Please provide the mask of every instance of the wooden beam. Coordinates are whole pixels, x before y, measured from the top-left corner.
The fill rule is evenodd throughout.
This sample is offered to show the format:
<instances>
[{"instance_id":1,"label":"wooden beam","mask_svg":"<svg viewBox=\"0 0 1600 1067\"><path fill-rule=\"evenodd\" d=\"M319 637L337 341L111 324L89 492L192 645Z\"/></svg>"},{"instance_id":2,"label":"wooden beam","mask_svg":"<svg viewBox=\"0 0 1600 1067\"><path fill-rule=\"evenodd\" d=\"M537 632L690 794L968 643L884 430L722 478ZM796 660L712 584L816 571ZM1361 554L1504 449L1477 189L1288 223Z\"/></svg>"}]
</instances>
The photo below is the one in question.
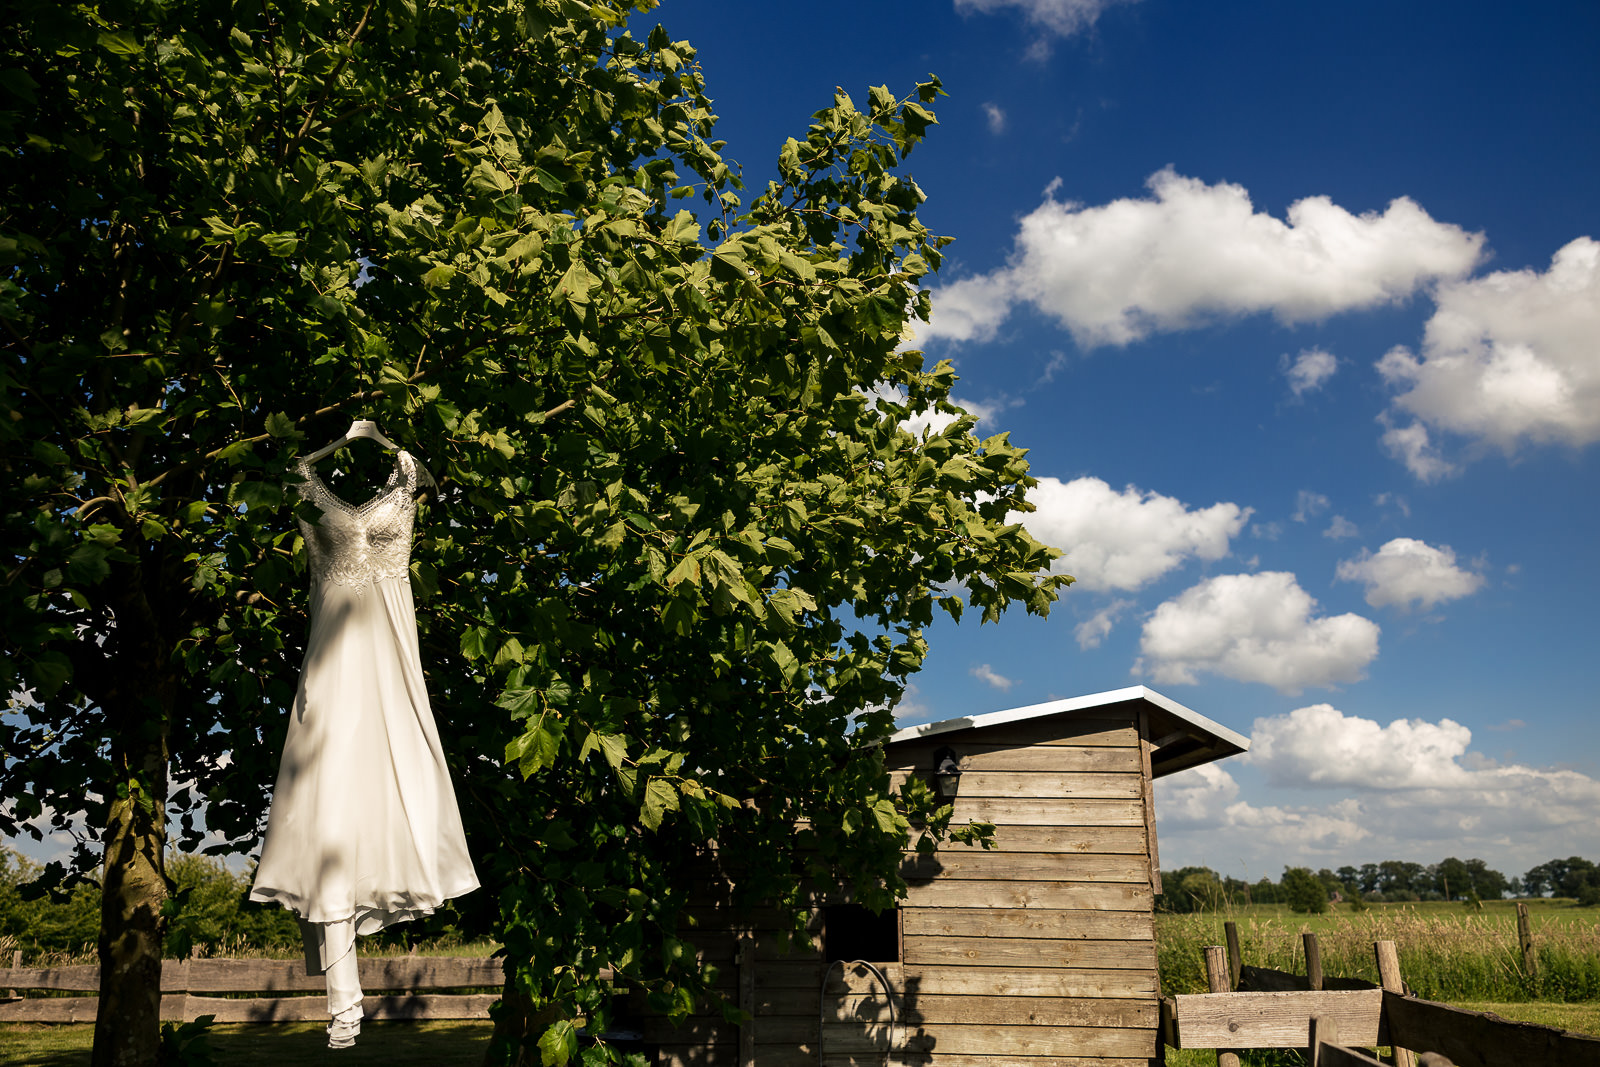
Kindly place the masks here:
<instances>
[{"instance_id":1,"label":"wooden beam","mask_svg":"<svg viewBox=\"0 0 1600 1067\"><path fill-rule=\"evenodd\" d=\"M1537 972L1537 958L1533 945L1530 920L1527 905L1523 902L1516 903L1519 946L1524 974L1532 978Z\"/></svg>"},{"instance_id":2,"label":"wooden beam","mask_svg":"<svg viewBox=\"0 0 1600 1067\"><path fill-rule=\"evenodd\" d=\"M1050 940L1026 938L965 937L908 937L904 964L909 967L916 965L1036 966L1096 969L1143 969L1157 966L1154 942L1079 940Z\"/></svg>"},{"instance_id":3,"label":"wooden beam","mask_svg":"<svg viewBox=\"0 0 1600 1067\"><path fill-rule=\"evenodd\" d=\"M1067 827L998 825L994 838L995 852L1029 852L1086 853L1128 855L1143 855L1147 852L1145 835L1142 827L1125 826ZM966 850L961 846L946 846L944 851L956 853Z\"/></svg>"},{"instance_id":4,"label":"wooden beam","mask_svg":"<svg viewBox=\"0 0 1600 1067\"><path fill-rule=\"evenodd\" d=\"M1381 1061L1361 1051L1347 1048L1340 1044L1337 1021L1330 1017L1314 1016L1309 1021L1309 1042L1307 1051L1309 1067L1383 1067Z\"/></svg>"},{"instance_id":5,"label":"wooden beam","mask_svg":"<svg viewBox=\"0 0 1600 1067\"><path fill-rule=\"evenodd\" d=\"M918 995L972 995L977 996L1095 998L1154 998L1158 986L1156 969L1058 969L1045 967L979 966L921 966L907 969L902 989L914 988Z\"/></svg>"},{"instance_id":6,"label":"wooden beam","mask_svg":"<svg viewBox=\"0 0 1600 1067\"><path fill-rule=\"evenodd\" d=\"M1376 941L1374 945L1375 958L1380 977L1381 986L1384 990L1397 994L1403 994L1405 990L1401 975L1397 950L1394 941ZM1415 1057L1412 1051L1397 1042L1393 1042L1392 1060L1396 1067L1415 1067Z\"/></svg>"},{"instance_id":7,"label":"wooden beam","mask_svg":"<svg viewBox=\"0 0 1600 1067\"><path fill-rule=\"evenodd\" d=\"M1578 1064L1600 1064L1600 1038L1530 1023L1511 1022L1491 1013L1474 1012L1387 991L1383 991L1383 1011L1395 1043L1407 1048L1441 1053L1459 1067L1497 1067L1511 1063L1523 1067L1571 1067Z\"/></svg>"},{"instance_id":8,"label":"wooden beam","mask_svg":"<svg viewBox=\"0 0 1600 1067\"><path fill-rule=\"evenodd\" d=\"M1148 852L1148 878L1153 893L1159 896L1162 892L1162 886L1156 827L1156 818L1153 791L1152 744L1149 738L1150 728L1148 712L1142 707L1138 714L1138 728L1140 740L1141 774L1141 797Z\"/></svg>"},{"instance_id":9,"label":"wooden beam","mask_svg":"<svg viewBox=\"0 0 1600 1067\"><path fill-rule=\"evenodd\" d=\"M888 746L887 753L893 766L897 766L902 753L927 750L950 744L959 751L974 742L991 745L1033 746L1037 745L1070 747L1089 746L1136 747L1138 742L1134 714L1125 713L1115 717L1006 723L972 730L949 731L935 736L910 739Z\"/></svg>"},{"instance_id":10,"label":"wooden beam","mask_svg":"<svg viewBox=\"0 0 1600 1067\"><path fill-rule=\"evenodd\" d=\"M1097 773L1139 773L1139 754L1136 746L1085 746L972 744L961 746L957 751L963 772L1024 773L1059 773L1074 772ZM897 750L888 755L888 767L893 775L929 774L934 766L933 752L940 746L928 745L924 751L902 753Z\"/></svg>"},{"instance_id":11,"label":"wooden beam","mask_svg":"<svg viewBox=\"0 0 1600 1067\"><path fill-rule=\"evenodd\" d=\"M1243 964L1237 925L1235 921L1229 920L1224 923L1225 938L1229 969L1230 989L1240 989L1241 968Z\"/></svg>"},{"instance_id":12,"label":"wooden beam","mask_svg":"<svg viewBox=\"0 0 1600 1067\"><path fill-rule=\"evenodd\" d=\"M1005 853L972 849L962 849L910 856L902 865L901 874L908 881L925 881L933 879L977 879L995 881L1055 881L1141 883L1148 881L1148 860L1142 855L1135 856L1068 853Z\"/></svg>"},{"instance_id":13,"label":"wooden beam","mask_svg":"<svg viewBox=\"0 0 1600 1067\"><path fill-rule=\"evenodd\" d=\"M903 906L964 908L983 907L1041 908L1066 910L1125 911L1149 913L1153 905L1149 885L1129 883L1099 883L943 880L911 885Z\"/></svg>"},{"instance_id":14,"label":"wooden beam","mask_svg":"<svg viewBox=\"0 0 1600 1067\"><path fill-rule=\"evenodd\" d=\"M990 1062L1015 1067L1019 1057L1040 1056L1110 1057L1154 1057L1157 1053L1156 1029L1123 1029L1096 1027L1021 1026L1013 1027L995 1027L979 1024L942 1026L924 1033L909 1033L904 1041L907 1052L933 1053L933 1062L941 1066L950 1062L947 1056L980 1055L997 1057Z\"/></svg>"},{"instance_id":15,"label":"wooden beam","mask_svg":"<svg viewBox=\"0 0 1600 1067\"><path fill-rule=\"evenodd\" d=\"M1302 934L1303 949L1305 960L1307 984L1308 988L1313 991L1319 991L1323 989L1323 976L1318 939L1314 932L1307 931Z\"/></svg>"},{"instance_id":16,"label":"wooden beam","mask_svg":"<svg viewBox=\"0 0 1600 1067\"><path fill-rule=\"evenodd\" d=\"M911 936L1023 937L1057 939L1088 939L1146 941L1153 939L1153 918L1150 914L1134 912L1104 912L1073 910L994 908L926 908L904 907L900 912L905 933Z\"/></svg>"},{"instance_id":17,"label":"wooden beam","mask_svg":"<svg viewBox=\"0 0 1600 1067\"><path fill-rule=\"evenodd\" d=\"M1204 950L1204 964L1207 976L1208 987L1213 994L1225 994L1230 992L1229 978L1223 948L1219 946L1207 946ZM1217 1055L1218 1067L1240 1067L1240 1058L1236 1052L1230 1049L1219 1049Z\"/></svg>"},{"instance_id":18,"label":"wooden beam","mask_svg":"<svg viewBox=\"0 0 1600 1067\"><path fill-rule=\"evenodd\" d=\"M319 991L325 988L324 977L306 975L303 960L195 958L182 960L170 959L162 961L162 987L164 993L191 992L276 992ZM359 957L360 980L364 990L407 990L448 988L499 988L504 982L503 962L498 958L402 957ZM26 990L98 992L99 965L90 964L48 968L22 968L0 969L0 985Z\"/></svg>"},{"instance_id":19,"label":"wooden beam","mask_svg":"<svg viewBox=\"0 0 1600 1067\"><path fill-rule=\"evenodd\" d=\"M959 824L968 820L985 821L1003 825L1083 826L1144 826L1144 804L1139 799L969 798L961 795L954 803L954 822Z\"/></svg>"},{"instance_id":20,"label":"wooden beam","mask_svg":"<svg viewBox=\"0 0 1600 1067\"><path fill-rule=\"evenodd\" d=\"M1152 999L1124 999L932 995L906 993L896 997L895 1014L900 1023L910 1027L952 1024L1095 1026L1154 1029L1158 1022L1158 1004ZM887 1024L890 1018L889 1005L881 993L823 998L822 1009L826 1021L843 1023L857 1021ZM818 1015L818 998L795 989L761 1001L765 1019L768 1015L814 1018Z\"/></svg>"},{"instance_id":21,"label":"wooden beam","mask_svg":"<svg viewBox=\"0 0 1600 1067\"><path fill-rule=\"evenodd\" d=\"M739 1057L739 1067L754 1067L755 1059L757 1015L756 1010L756 975L757 963L756 942L753 936L746 934L740 938L738 961L738 1007L748 1017L740 1024Z\"/></svg>"},{"instance_id":22,"label":"wooden beam","mask_svg":"<svg viewBox=\"0 0 1600 1067\"><path fill-rule=\"evenodd\" d=\"M1314 1014L1335 1018L1349 1044L1372 1047L1389 1044L1389 1031L1383 1024L1385 994L1380 990L1306 992L1237 992L1221 994L1180 995L1173 998L1179 1048L1304 1048L1308 1018Z\"/></svg>"},{"instance_id":23,"label":"wooden beam","mask_svg":"<svg viewBox=\"0 0 1600 1067\"><path fill-rule=\"evenodd\" d=\"M997 798L1088 798L1121 799L1136 798L1142 796L1142 785L1139 773L1066 770L1052 768L1048 771L994 771L964 770L959 783L960 796L968 798L984 797ZM891 774L891 788L896 789L912 776L913 771Z\"/></svg>"},{"instance_id":24,"label":"wooden beam","mask_svg":"<svg viewBox=\"0 0 1600 1067\"><path fill-rule=\"evenodd\" d=\"M181 993L162 995L161 1016L164 1021L192 1021L203 1015L214 1015L218 1023L264 1023L327 1019L327 999L319 995L242 999L195 996ZM433 994L416 996L365 997L362 1010L369 1020L488 1019L489 1007L499 999L499 994L448 995ZM31 998L0 1004L0 1022L93 1023L98 1009L98 996Z\"/></svg>"}]
</instances>

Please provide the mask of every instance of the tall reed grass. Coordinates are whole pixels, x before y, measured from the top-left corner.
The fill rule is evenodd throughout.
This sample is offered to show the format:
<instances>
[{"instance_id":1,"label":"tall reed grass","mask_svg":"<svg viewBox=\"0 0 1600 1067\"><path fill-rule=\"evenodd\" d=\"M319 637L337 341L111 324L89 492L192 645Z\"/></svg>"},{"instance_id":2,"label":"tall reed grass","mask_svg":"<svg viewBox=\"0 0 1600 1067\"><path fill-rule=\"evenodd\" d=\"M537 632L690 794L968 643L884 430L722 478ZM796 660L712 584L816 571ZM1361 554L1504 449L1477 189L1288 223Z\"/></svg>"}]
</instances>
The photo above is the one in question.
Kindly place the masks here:
<instances>
[{"instance_id":1,"label":"tall reed grass","mask_svg":"<svg viewBox=\"0 0 1600 1067\"><path fill-rule=\"evenodd\" d=\"M1315 926L1292 919L1236 917L1244 964L1305 974L1301 932L1316 929L1324 974L1378 981L1372 943L1379 940L1396 941L1403 979L1417 996L1440 1001L1535 1001L1578 1002L1600 999L1600 921L1548 926L1533 934L1537 961L1531 974L1523 966L1514 917L1478 915L1442 916L1399 907L1319 918ZM1206 992L1203 948L1223 943L1223 916L1216 913L1157 916L1156 937L1163 994Z\"/></svg>"}]
</instances>

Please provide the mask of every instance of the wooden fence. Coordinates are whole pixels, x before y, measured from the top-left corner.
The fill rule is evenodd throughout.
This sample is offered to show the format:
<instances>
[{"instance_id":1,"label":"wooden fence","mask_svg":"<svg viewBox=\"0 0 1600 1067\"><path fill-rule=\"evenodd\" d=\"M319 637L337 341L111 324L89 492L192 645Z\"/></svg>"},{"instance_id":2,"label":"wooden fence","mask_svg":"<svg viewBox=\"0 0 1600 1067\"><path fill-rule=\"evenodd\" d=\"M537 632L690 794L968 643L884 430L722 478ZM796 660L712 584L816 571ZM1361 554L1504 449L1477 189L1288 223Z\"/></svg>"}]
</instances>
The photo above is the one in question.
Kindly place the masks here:
<instances>
[{"instance_id":1,"label":"wooden fence","mask_svg":"<svg viewBox=\"0 0 1600 1067\"><path fill-rule=\"evenodd\" d=\"M189 1021L210 1014L220 1023L277 1022L326 1019L325 979L306 975L303 960L223 959L163 960L161 1016L168 1021ZM499 998L504 978L500 959L407 956L359 959L362 989L387 994L366 996L362 1009L368 1019L488 1019L488 1008ZM0 1022L94 1022L98 1000L99 964L22 968L20 952L13 956L11 968L0 968L0 991L10 990L9 998L0 999ZM46 991L52 996L18 996ZM218 994L255 994L247 998Z\"/></svg>"},{"instance_id":2,"label":"wooden fence","mask_svg":"<svg viewBox=\"0 0 1600 1067\"><path fill-rule=\"evenodd\" d=\"M1219 945L1204 950L1210 993L1162 998L1163 1043L1179 1049L1216 1049L1219 1067L1239 1067L1238 1049L1307 1048L1313 1067L1360 1067L1380 1061L1352 1047L1392 1046L1398 1067L1565 1067L1600 1064L1600 1039L1541 1025L1508 1021L1493 1014L1468 1011L1410 996L1403 986L1394 942L1373 943L1381 984L1323 976L1314 933L1305 935L1306 976L1246 966L1239 960L1236 928L1229 922L1225 927L1232 957Z\"/></svg>"}]
</instances>

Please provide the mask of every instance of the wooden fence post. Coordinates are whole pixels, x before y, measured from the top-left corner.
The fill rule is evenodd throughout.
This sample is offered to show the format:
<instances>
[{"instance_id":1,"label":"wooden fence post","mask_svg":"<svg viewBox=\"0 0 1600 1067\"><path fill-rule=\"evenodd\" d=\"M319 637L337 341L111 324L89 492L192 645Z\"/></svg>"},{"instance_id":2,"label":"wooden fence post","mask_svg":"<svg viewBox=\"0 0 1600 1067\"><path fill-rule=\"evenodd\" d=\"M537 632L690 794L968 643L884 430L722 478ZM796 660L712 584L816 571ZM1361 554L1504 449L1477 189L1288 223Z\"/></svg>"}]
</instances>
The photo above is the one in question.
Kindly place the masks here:
<instances>
[{"instance_id":1,"label":"wooden fence post","mask_svg":"<svg viewBox=\"0 0 1600 1067\"><path fill-rule=\"evenodd\" d=\"M1241 976L1242 962L1238 931L1236 922L1230 920L1225 922L1224 926L1229 965L1230 991L1238 988Z\"/></svg>"},{"instance_id":2,"label":"wooden fence post","mask_svg":"<svg viewBox=\"0 0 1600 1067\"><path fill-rule=\"evenodd\" d=\"M11 969L20 969L23 956L22 950L18 949L13 951L11 962ZM9 989L6 993L7 999L14 999L18 997L18 992L14 989Z\"/></svg>"},{"instance_id":3,"label":"wooden fence post","mask_svg":"<svg viewBox=\"0 0 1600 1067\"><path fill-rule=\"evenodd\" d=\"M1309 1067L1325 1067L1325 1058L1322 1053L1322 1045L1338 1045L1338 1027L1336 1018L1313 1015L1309 1021Z\"/></svg>"},{"instance_id":4,"label":"wooden fence post","mask_svg":"<svg viewBox=\"0 0 1600 1067\"><path fill-rule=\"evenodd\" d=\"M1224 948L1220 946L1209 946L1204 949L1204 956L1209 991L1213 993L1226 993L1231 991L1226 957ZM1218 1067L1240 1067L1240 1058L1235 1051L1218 1049Z\"/></svg>"},{"instance_id":5,"label":"wooden fence post","mask_svg":"<svg viewBox=\"0 0 1600 1067\"><path fill-rule=\"evenodd\" d=\"M1518 936L1524 973L1531 978L1535 976L1537 968L1537 959L1533 946L1530 919L1526 903L1518 902L1516 906L1517 914Z\"/></svg>"},{"instance_id":6,"label":"wooden fence post","mask_svg":"<svg viewBox=\"0 0 1600 1067\"><path fill-rule=\"evenodd\" d=\"M739 1046L738 1061L741 1067L753 1067L755 1059L756 1024L755 1019L757 941L753 932L747 931L740 934L738 953L739 1009L751 1016L739 1027ZM819 1019L818 1045L820 1050L822 1024Z\"/></svg>"},{"instance_id":7,"label":"wooden fence post","mask_svg":"<svg viewBox=\"0 0 1600 1067\"><path fill-rule=\"evenodd\" d=\"M1319 991L1323 989L1323 974L1320 956L1320 950L1316 934L1311 932L1302 933L1302 938L1304 950L1308 988L1313 991Z\"/></svg>"},{"instance_id":8,"label":"wooden fence post","mask_svg":"<svg viewBox=\"0 0 1600 1067\"><path fill-rule=\"evenodd\" d=\"M1394 941L1378 941L1373 944L1382 988L1387 992L1404 995L1404 986L1401 976L1397 950ZM1392 1045L1393 1061L1396 1067L1415 1067L1416 1061L1414 1054L1409 1050Z\"/></svg>"}]
</instances>

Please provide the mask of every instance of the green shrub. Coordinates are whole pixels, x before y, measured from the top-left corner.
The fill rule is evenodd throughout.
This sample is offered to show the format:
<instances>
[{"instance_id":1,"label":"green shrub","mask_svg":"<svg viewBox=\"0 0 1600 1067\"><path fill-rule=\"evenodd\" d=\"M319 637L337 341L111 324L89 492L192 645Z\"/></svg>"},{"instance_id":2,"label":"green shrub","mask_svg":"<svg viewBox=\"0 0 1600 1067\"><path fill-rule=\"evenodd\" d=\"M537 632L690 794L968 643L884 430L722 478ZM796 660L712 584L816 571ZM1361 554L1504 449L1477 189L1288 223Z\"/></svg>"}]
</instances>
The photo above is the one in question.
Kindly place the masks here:
<instances>
[{"instance_id":1,"label":"green shrub","mask_svg":"<svg viewBox=\"0 0 1600 1067\"><path fill-rule=\"evenodd\" d=\"M1327 886L1306 868L1285 868L1282 883L1288 905L1295 912L1320 914L1328 911L1329 897Z\"/></svg>"},{"instance_id":2,"label":"green shrub","mask_svg":"<svg viewBox=\"0 0 1600 1067\"><path fill-rule=\"evenodd\" d=\"M300 934L295 918L279 906L248 902L249 873L235 874L216 859L175 853L168 857L167 873L174 886L166 949L168 956L185 956L195 944L214 955L246 946L259 950L298 945ZM14 851L0 846L0 936L10 936L25 953L83 956L96 952L100 917L100 891L97 884L78 885L65 899L25 899L23 888L40 874L41 866Z\"/></svg>"},{"instance_id":3,"label":"green shrub","mask_svg":"<svg viewBox=\"0 0 1600 1067\"><path fill-rule=\"evenodd\" d=\"M99 931L100 893L97 885L79 885L62 900L52 900L48 895L26 900L23 888L42 872L42 866L11 849L0 846L0 936L10 936L24 952L81 955L95 951Z\"/></svg>"}]
</instances>

